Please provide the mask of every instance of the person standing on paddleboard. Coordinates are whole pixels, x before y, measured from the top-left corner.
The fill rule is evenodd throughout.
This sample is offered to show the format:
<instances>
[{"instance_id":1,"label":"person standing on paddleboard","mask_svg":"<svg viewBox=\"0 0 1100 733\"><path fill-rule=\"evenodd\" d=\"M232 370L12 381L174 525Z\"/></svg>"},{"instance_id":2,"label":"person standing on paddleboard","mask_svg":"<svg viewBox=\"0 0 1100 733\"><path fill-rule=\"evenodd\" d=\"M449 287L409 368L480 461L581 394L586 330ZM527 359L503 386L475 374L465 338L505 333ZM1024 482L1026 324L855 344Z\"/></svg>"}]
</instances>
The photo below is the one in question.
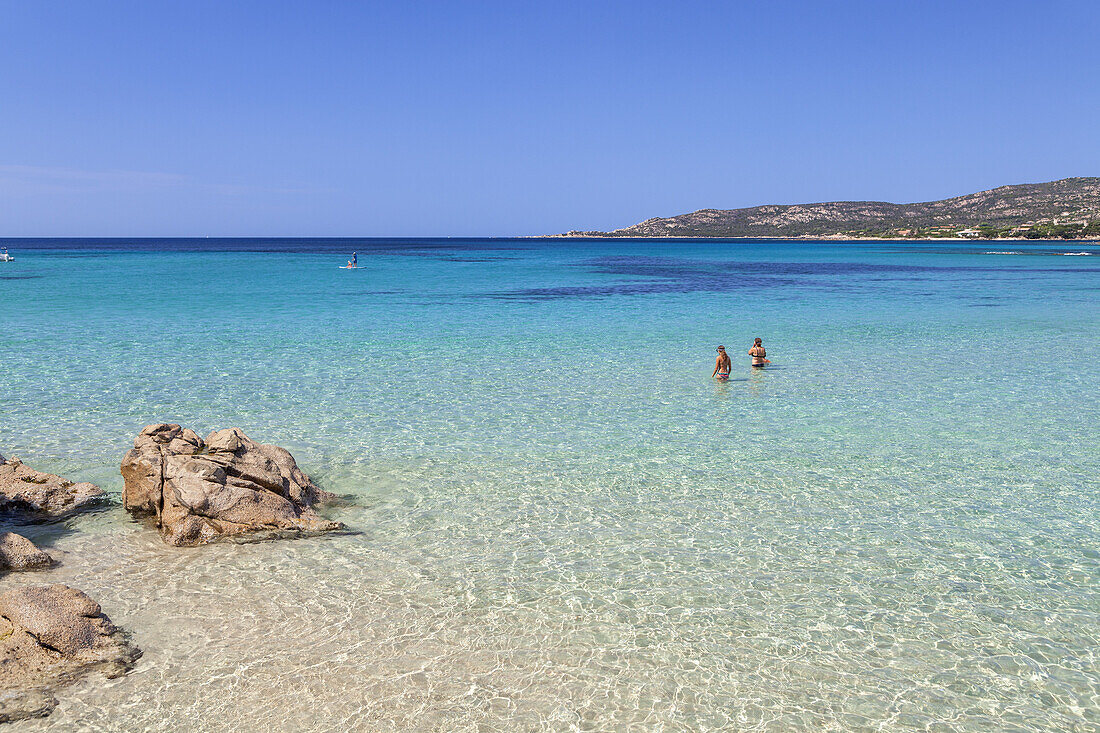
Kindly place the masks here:
<instances>
[{"instance_id":1,"label":"person standing on paddleboard","mask_svg":"<svg viewBox=\"0 0 1100 733\"><path fill-rule=\"evenodd\" d=\"M716 350L718 354L716 361L715 368L711 378L716 377L721 380L725 380L729 378L731 367L731 361L723 346L719 345Z\"/></svg>"},{"instance_id":2,"label":"person standing on paddleboard","mask_svg":"<svg viewBox=\"0 0 1100 733\"><path fill-rule=\"evenodd\" d=\"M771 362L766 357L766 351L762 345L762 338L755 338L753 347L747 352L752 358L752 366L762 368Z\"/></svg>"}]
</instances>

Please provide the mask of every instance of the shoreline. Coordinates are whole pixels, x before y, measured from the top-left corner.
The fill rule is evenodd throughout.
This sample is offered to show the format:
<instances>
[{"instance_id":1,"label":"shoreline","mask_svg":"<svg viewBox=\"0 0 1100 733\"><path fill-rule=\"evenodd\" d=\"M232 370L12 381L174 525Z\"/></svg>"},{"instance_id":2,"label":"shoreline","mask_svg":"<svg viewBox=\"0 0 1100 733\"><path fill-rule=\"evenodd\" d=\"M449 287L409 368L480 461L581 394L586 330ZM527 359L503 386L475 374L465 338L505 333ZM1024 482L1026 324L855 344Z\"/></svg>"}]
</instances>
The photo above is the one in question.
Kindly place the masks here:
<instances>
[{"instance_id":1,"label":"shoreline","mask_svg":"<svg viewBox=\"0 0 1100 733\"><path fill-rule=\"evenodd\" d=\"M769 236L693 236L671 235L652 236L640 235L621 236L603 235L538 234L529 235L467 236L366 236L312 237L306 236L284 237L253 236L209 237L12 237L2 240L30 250L65 249L57 246L40 246L46 244L61 244L75 242L102 242L115 245L122 243L169 242L248 242L252 241L273 242L339 242L354 246L358 243L443 241L476 242L546 240L640 241L649 240L740 241L787 242L891 242L906 243L929 242L967 242L1036 244L1057 242L1062 243L1074 242L1089 245L1100 245L1100 238L1041 238L1033 239L1003 238L927 237L920 238L880 237L855 237L834 235L789 237ZM162 250L152 249L143 251L171 251L170 247ZM109 249L125 249L114 245Z\"/></svg>"},{"instance_id":2,"label":"shoreline","mask_svg":"<svg viewBox=\"0 0 1100 733\"><path fill-rule=\"evenodd\" d=\"M1027 244L1049 242L1075 242L1086 244L1100 245L1100 239L1054 238L1031 239L944 237L909 238L891 237L853 237L834 235L788 237L770 236L654 236L580 235L560 234L558 235L535 235L520 238L533 239L543 239L642 240L711 240L715 241L736 240L790 242L861 242L865 241L904 242L1008 242Z\"/></svg>"}]
</instances>

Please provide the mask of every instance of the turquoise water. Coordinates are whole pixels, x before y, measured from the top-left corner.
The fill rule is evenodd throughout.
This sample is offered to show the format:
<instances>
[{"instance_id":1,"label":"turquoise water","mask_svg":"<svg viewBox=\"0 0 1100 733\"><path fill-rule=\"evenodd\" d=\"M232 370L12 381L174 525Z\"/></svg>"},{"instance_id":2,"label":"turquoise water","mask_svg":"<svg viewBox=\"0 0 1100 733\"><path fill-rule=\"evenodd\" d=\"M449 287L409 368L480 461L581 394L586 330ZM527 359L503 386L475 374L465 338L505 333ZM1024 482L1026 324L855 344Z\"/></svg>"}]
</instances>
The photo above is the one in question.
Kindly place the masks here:
<instances>
[{"instance_id":1,"label":"turquoise water","mask_svg":"<svg viewBox=\"0 0 1100 733\"><path fill-rule=\"evenodd\" d=\"M118 507L32 532L63 564L48 575L6 577L0 583L67 582L91 594L146 652L133 675L81 683L52 716L28 729L151 730L1099 730L1100 709L1100 247L1090 244L479 241L198 241L190 242L52 241L11 244L16 263L0 263L0 363L3 367L0 453L120 493L119 460L143 424L176 421L200 432L237 425L257 440L288 446L306 471L349 501L328 511L356 533L295 541L170 549ZM726 344L736 365L728 384L710 380L716 343ZM761 335L774 366L754 373L745 352ZM361 269L339 270L356 248Z\"/></svg>"}]
</instances>

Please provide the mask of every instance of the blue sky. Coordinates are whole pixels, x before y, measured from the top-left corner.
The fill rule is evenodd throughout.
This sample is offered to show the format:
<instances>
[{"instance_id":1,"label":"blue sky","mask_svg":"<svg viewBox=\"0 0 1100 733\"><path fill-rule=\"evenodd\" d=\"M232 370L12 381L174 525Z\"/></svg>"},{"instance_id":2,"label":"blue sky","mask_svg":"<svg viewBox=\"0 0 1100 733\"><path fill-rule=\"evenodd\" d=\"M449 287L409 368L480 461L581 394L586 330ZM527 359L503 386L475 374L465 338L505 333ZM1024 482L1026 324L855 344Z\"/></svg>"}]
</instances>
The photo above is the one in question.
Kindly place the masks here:
<instances>
[{"instance_id":1,"label":"blue sky","mask_svg":"<svg viewBox=\"0 0 1100 733\"><path fill-rule=\"evenodd\" d=\"M727 2L721 3L589 2L92 2L1 2L0 7L0 236L345 236L516 235L621 227L652 216L715 208L842 199L929 200L1002 185L1100 173L1100 2Z\"/></svg>"}]
</instances>

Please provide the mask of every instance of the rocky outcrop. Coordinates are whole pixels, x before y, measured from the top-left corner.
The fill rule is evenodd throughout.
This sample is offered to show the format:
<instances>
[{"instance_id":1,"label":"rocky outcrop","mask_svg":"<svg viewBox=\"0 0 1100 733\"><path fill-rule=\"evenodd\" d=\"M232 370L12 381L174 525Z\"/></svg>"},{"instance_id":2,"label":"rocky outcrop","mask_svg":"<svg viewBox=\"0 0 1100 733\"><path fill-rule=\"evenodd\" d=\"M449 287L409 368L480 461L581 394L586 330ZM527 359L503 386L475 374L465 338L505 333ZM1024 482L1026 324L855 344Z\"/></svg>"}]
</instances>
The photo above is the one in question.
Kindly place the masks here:
<instances>
[{"instance_id":1,"label":"rocky outcrop","mask_svg":"<svg viewBox=\"0 0 1100 733\"><path fill-rule=\"evenodd\" d=\"M343 528L341 523L324 520L312 510L319 501L336 498L313 483L298 467L290 453L281 447L256 443L237 428L218 430L202 439L193 431L174 424L160 424L144 427L124 459L120 468L124 479L123 504L133 514L154 516L166 543L177 546L198 545L229 537L253 534L315 533Z\"/></svg>"},{"instance_id":2,"label":"rocky outcrop","mask_svg":"<svg viewBox=\"0 0 1100 733\"><path fill-rule=\"evenodd\" d=\"M49 567L53 562L51 557L37 547L28 539L13 532L0 530L0 573L7 571L18 571L31 570Z\"/></svg>"},{"instance_id":3,"label":"rocky outcrop","mask_svg":"<svg viewBox=\"0 0 1100 733\"><path fill-rule=\"evenodd\" d=\"M37 471L26 466L17 458L0 462L0 513L13 513L41 519L62 517L104 500L105 494L97 485L89 483L76 483L56 475Z\"/></svg>"},{"instance_id":4,"label":"rocky outcrop","mask_svg":"<svg viewBox=\"0 0 1100 733\"><path fill-rule=\"evenodd\" d=\"M656 217L612 232L572 231L567 236L667 237L827 237L875 232L892 232L891 236L916 236L923 230L925 236L934 236L926 230L933 228L960 229L988 224L996 228L1028 228L1046 223L1082 223L1077 234L1063 233L1056 236L1094 238L1095 231L1084 227L1085 222L1100 223L1100 178L1077 177L1044 183L1011 185L937 201L900 204L874 201L838 201L817 203L768 205L734 209L704 209L669 217Z\"/></svg>"},{"instance_id":5,"label":"rocky outcrop","mask_svg":"<svg viewBox=\"0 0 1100 733\"><path fill-rule=\"evenodd\" d=\"M53 691L87 673L98 670L110 677L116 677L128 671L141 654L102 612L98 604L81 591L57 583L57 585L16 588L0 595L0 723L46 715L56 706Z\"/></svg>"}]
</instances>

